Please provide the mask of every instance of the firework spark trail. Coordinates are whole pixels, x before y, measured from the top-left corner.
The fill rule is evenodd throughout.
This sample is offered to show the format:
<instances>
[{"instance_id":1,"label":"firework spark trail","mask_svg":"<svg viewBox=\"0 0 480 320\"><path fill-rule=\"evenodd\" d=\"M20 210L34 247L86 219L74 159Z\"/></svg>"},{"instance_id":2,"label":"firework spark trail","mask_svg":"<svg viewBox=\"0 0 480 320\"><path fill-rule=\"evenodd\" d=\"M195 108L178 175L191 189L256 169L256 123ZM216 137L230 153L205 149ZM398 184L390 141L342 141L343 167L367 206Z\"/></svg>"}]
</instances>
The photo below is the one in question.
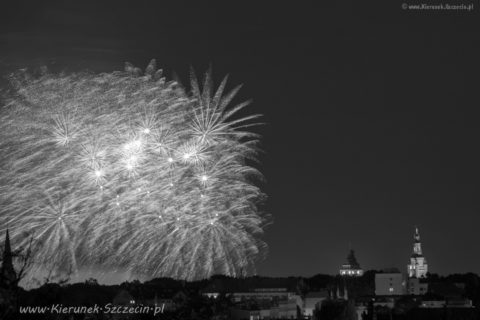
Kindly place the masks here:
<instances>
[{"instance_id":1,"label":"firework spark trail","mask_svg":"<svg viewBox=\"0 0 480 320\"><path fill-rule=\"evenodd\" d=\"M109 268L126 268L132 273L193 279L208 277L213 273L236 275L252 268L255 257L264 250L265 244L259 239L266 217L259 213L258 206L264 195L256 184L262 175L247 163L255 159L257 136L247 130L257 115L241 117L237 115L249 102L229 107L240 86L225 94L226 77L214 93L209 71L201 87L192 72L190 93L176 82L167 82L153 59L142 76L138 69L127 63L125 71L97 75L85 73L34 77L23 71L11 76L15 90L6 97L7 104L0 111L1 148L0 229L10 228L13 241L22 246L33 236L35 247L34 268L54 268L59 273L97 265Z\"/></svg>"}]
</instances>

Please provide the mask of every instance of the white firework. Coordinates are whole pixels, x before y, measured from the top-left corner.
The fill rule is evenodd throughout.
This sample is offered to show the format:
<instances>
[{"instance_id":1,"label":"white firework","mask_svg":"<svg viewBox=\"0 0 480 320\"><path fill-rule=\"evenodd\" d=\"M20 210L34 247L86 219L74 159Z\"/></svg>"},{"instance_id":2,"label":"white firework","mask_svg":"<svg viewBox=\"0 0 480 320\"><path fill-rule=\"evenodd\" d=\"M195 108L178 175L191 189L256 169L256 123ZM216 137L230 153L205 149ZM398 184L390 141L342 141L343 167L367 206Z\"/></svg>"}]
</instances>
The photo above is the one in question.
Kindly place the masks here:
<instances>
[{"instance_id":1,"label":"white firework","mask_svg":"<svg viewBox=\"0 0 480 320\"><path fill-rule=\"evenodd\" d=\"M143 76L130 64L126 64L126 72L96 74L44 75L36 79L23 72L12 75L13 93L5 97L7 102L0 112L0 145L3 151L1 156L0 225L2 229L10 228L15 244L24 245L29 237L35 238L34 268L53 268L60 273L101 264L105 267L128 269L137 274L178 277L189 279L205 278L215 273L234 275L253 269L255 258L264 251L265 245L260 238L267 217L258 210L264 196L257 184L262 176L251 164L255 162L257 135L246 130L259 115L237 116L249 103L229 107L239 87L225 94L226 77L214 93L210 72L206 74L202 89L192 72L190 93L177 83L165 79L153 60Z\"/></svg>"}]
</instances>

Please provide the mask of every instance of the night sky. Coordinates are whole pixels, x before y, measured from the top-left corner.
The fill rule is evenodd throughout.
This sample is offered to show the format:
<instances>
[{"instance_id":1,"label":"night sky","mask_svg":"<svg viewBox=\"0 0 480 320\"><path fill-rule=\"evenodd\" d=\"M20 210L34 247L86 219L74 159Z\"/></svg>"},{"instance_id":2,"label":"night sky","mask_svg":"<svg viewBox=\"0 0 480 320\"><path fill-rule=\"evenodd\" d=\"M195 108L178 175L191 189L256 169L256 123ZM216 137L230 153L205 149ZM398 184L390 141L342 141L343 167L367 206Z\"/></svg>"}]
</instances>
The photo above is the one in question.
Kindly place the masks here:
<instances>
[{"instance_id":1,"label":"night sky","mask_svg":"<svg viewBox=\"0 0 480 320\"><path fill-rule=\"evenodd\" d=\"M64 1L42 3L14 0L0 8L0 71L2 75L19 68L47 65L55 71L89 69L96 72L122 70L125 60L144 68L153 57L170 77L175 73L187 83L189 66L203 73L211 63L217 84L228 72L231 85L244 84L237 100L254 99L247 112L263 114L264 125L256 129L263 136L260 168L266 179L263 189L269 195L264 210L273 217L273 223L267 227L264 238L270 247L266 258L257 264L259 274L273 276L334 274L345 260L350 244L356 251L358 260L364 269L396 267L404 272L412 250L414 226L419 225L425 255L431 272L443 274L458 272L480 272L480 126L479 99L480 69L480 5L472 11L407 11L401 9L401 1L345 1L277 2L272 5L239 1L224 3L157 1L106 2Z\"/></svg>"}]
</instances>

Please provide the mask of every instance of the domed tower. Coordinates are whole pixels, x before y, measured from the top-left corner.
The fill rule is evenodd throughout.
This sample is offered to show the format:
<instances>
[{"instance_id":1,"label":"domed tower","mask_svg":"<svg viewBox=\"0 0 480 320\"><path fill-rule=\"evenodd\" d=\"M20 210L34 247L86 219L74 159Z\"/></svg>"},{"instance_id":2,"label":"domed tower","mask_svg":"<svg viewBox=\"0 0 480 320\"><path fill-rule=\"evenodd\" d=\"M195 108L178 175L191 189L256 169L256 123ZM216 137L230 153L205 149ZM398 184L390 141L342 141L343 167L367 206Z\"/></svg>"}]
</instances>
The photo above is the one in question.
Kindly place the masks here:
<instances>
[{"instance_id":1,"label":"domed tower","mask_svg":"<svg viewBox=\"0 0 480 320\"><path fill-rule=\"evenodd\" d=\"M415 227L414 239L413 252L410 259L410 263L407 267L407 272L409 277L413 277L418 278L425 277L428 271L428 265L426 260L424 256L423 256L420 239L419 231L417 227Z\"/></svg>"},{"instance_id":2,"label":"domed tower","mask_svg":"<svg viewBox=\"0 0 480 320\"><path fill-rule=\"evenodd\" d=\"M362 276L363 274L363 270L357 260L355 256L355 253L351 248L347 257L347 263L343 264L339 270L339 274L342 276L351 276L355 277Z\"/></svg>"}]
</instances>

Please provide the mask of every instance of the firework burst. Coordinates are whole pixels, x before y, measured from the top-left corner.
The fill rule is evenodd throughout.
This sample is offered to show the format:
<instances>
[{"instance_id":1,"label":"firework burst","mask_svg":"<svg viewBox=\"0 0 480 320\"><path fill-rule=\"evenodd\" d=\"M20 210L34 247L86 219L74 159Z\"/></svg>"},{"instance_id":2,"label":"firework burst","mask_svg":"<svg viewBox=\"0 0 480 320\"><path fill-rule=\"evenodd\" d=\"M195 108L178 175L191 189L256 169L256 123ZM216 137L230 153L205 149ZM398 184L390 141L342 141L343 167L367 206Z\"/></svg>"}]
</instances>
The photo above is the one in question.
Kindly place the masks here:
<instances>
[{"instance_id":1,"label":"firework burst","mask_svg":"<svg viewBox=\"0 0 480 320\"><path fill-rule=\"evenodd\" d=\"M228 107L240 87L225 94L226 77L215 91L208 71L201 87L193 72L191 78L191 93L175 82L167 82L153 60L142 76L138 69L127 63L125 71L97 75L85 73L65 75L45 75L35 78L23 71L11 76L14 92L8 95L0 112L1 182L0 229L10 228L15 244L24 245L32 236L35 244L34 268L54 268L58 273L98 265L108 268L125 268L137 274L195 279L208 277L214 273L237 275L254 267L253 262L266 245L259 239L265 219L257 207L264 196L256 183L262 176L250 163L255 157L257 136L246 129L258 115L242 117L237 115L248 103Z\"/></svg>"}]
</instances>

